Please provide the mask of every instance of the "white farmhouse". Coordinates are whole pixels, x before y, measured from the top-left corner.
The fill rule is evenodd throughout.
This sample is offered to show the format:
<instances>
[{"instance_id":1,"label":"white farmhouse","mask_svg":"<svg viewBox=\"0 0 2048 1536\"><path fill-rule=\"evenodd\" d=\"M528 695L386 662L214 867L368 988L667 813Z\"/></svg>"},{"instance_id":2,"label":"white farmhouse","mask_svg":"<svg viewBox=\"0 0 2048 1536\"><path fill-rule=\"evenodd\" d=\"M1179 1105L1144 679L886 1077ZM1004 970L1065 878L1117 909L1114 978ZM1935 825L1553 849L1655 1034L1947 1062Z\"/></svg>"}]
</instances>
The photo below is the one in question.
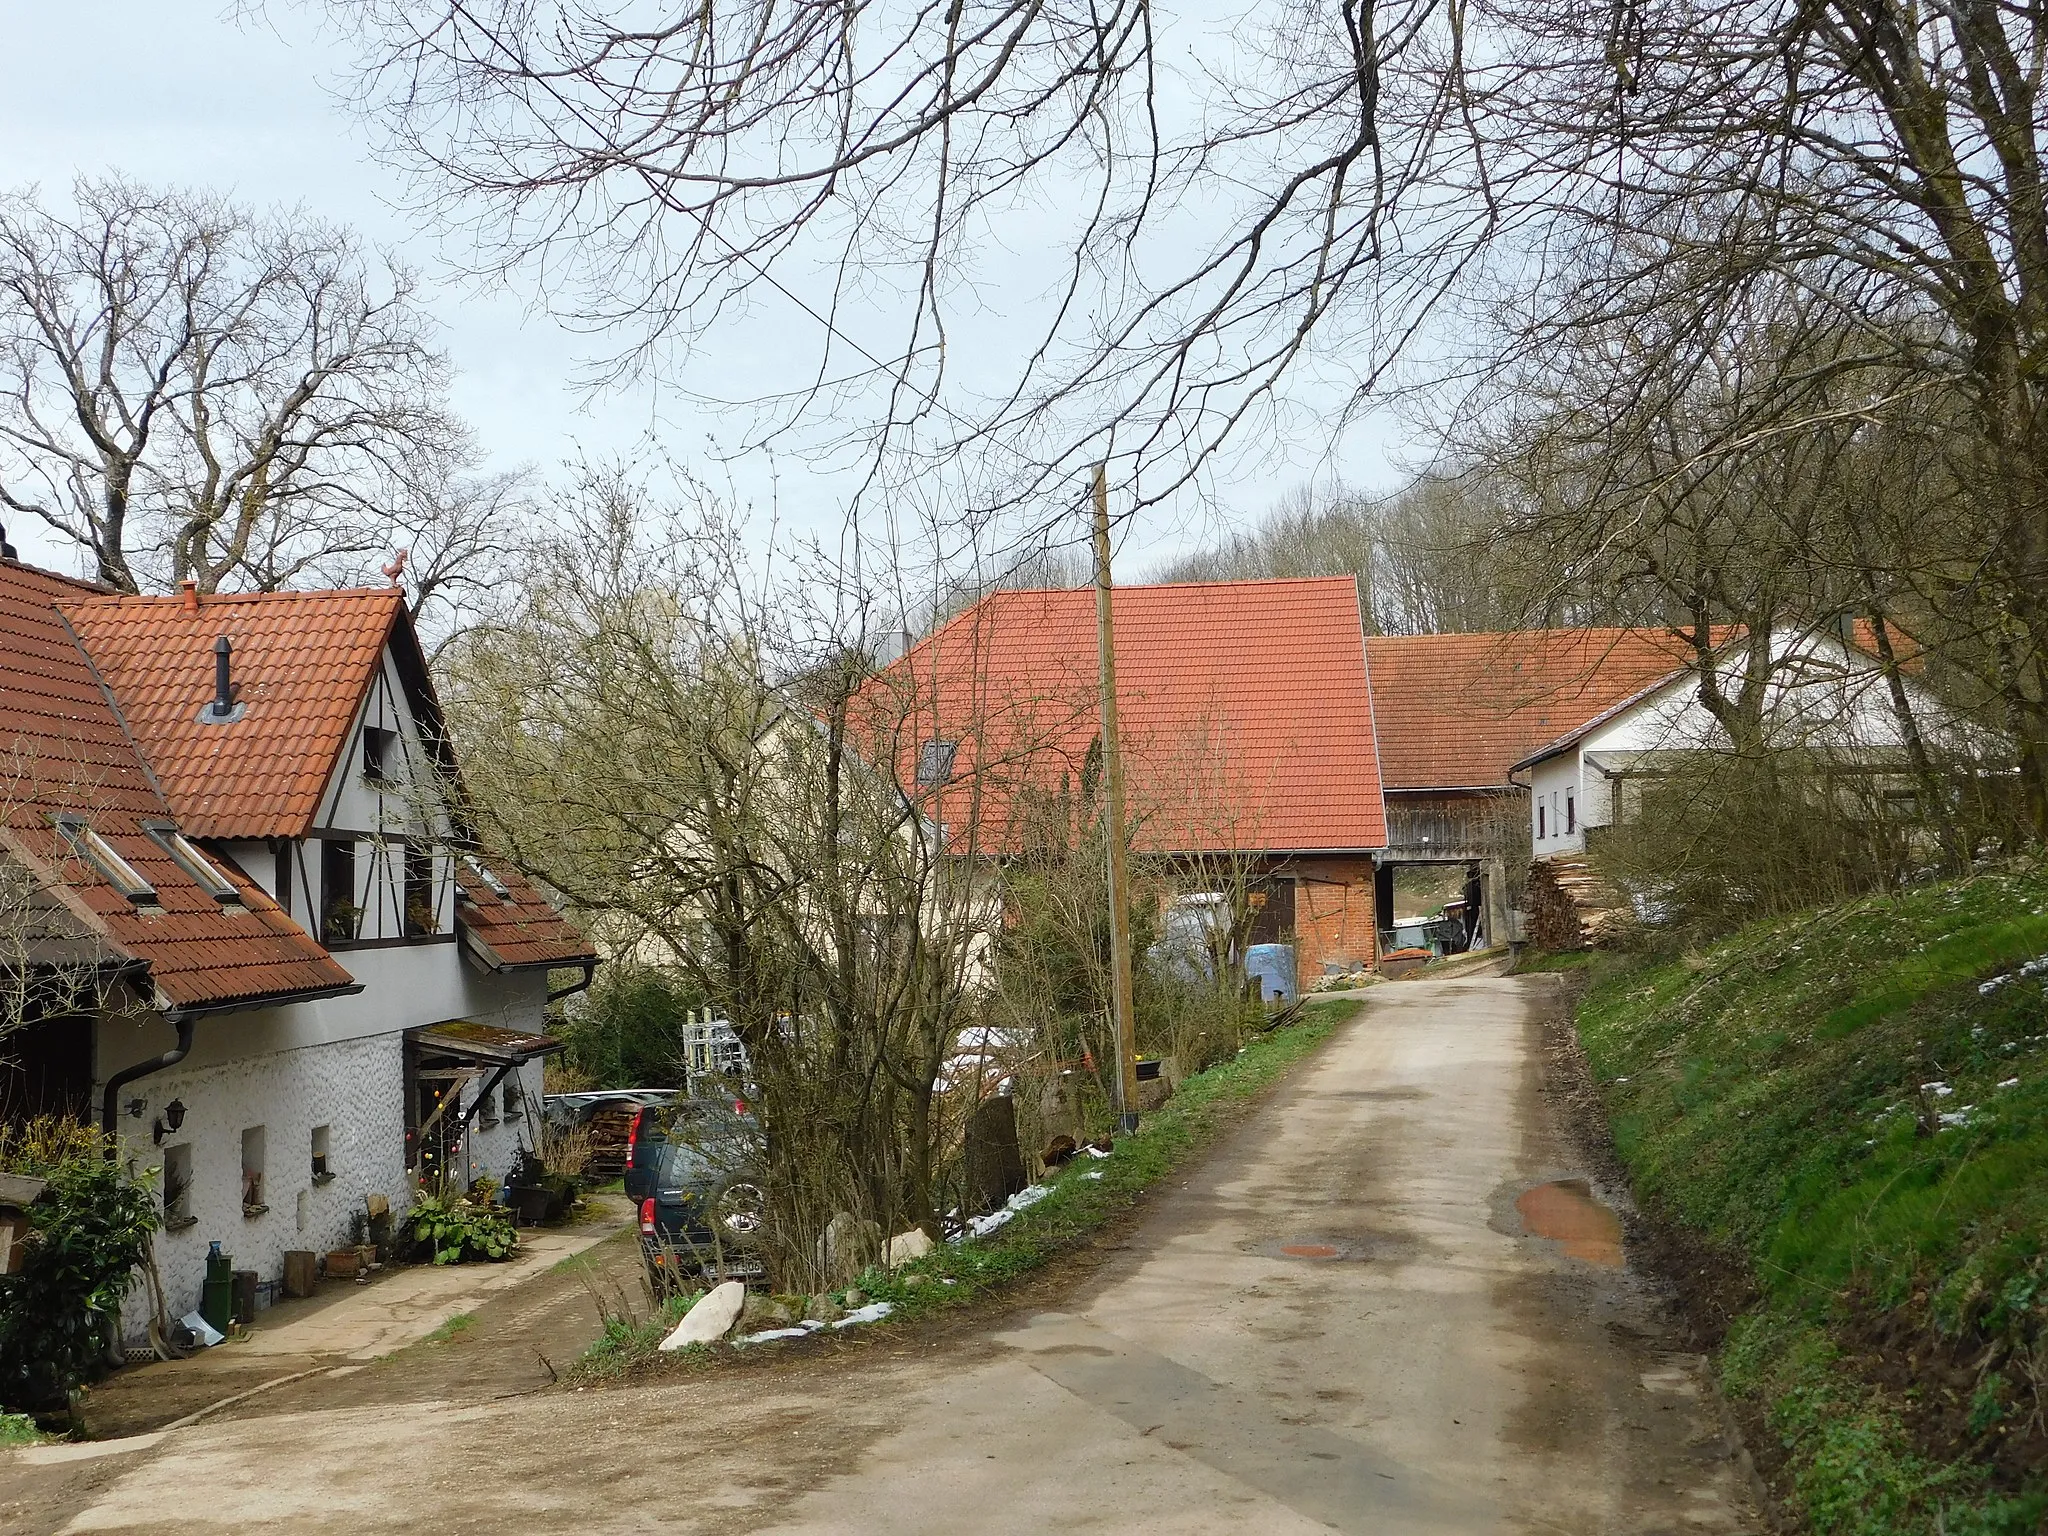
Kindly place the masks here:
<instances>
[{"instance_id":1,"label":"white farmhouse","mask_svg":"<svg viewBox=\"0 0 2048 1536\"><path fill-rule=\"evenodd\" d=\"M1634 814L1644 781L1664 771L1672 753L1728 748L1727 734L1699 698L1699 676L1692 665L1681 665L1513 764L1511 778L1528 788L1532 854L1539 862L1584 854L1589 834ZM1908 795L1904 733L1883 668L1870 648L1868 630L1860 621L1845 634L1834 628L1780 628L1771 636L1771 669L1762 711L1773 744L1825 752L1836 761L1900 775L1900 794ZM1950 738L1958 729L1952 714L1929 692L1910 666L1901 679L1913 718L1928 739ZM1714 654L1713 663L1731 697L1739 686L1747 642L1737 633Z\"/></svg>"},{"instance_id":2,"label":"white farmhouse","mask_svg":"<svg viewBox=\"0 0 2048 1536\"><path fill-rule=\"evenodd\" d=\"M287 1251L340 1247L376 1198L401 1213L422 1177L500 1175L537 1133L550 972L576 971L562 991L587 982L595 952L528 882L476 849L441 793L456 771L426 666L399 589L133 598L0 559L0 864L37 882L51 900L46 924L13 947L13 966L74 975L88 962L102 982L91 1013L53 1006L0 1044L0 1115L97 1112L136 1167L157 1169L166 1219L155 1252L172 1316L197 1305L210 1242L273 1285ZM128 1319L132 1337L147 1320L140 1295Z\"/></svg>"}]
</instances>

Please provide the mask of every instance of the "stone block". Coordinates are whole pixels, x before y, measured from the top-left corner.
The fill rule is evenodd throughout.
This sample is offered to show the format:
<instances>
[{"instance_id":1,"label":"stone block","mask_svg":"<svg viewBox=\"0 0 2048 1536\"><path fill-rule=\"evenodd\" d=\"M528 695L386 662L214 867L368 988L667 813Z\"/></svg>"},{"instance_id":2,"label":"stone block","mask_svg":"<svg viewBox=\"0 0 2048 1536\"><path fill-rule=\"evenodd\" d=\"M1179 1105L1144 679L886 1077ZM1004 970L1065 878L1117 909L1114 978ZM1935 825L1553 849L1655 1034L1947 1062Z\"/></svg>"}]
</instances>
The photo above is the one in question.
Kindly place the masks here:
<instances>
[{"instance_id":1,"label":"stone block","mask_svg":"<svg viewBox=\"0 0 2048 1536\"><path fill-rule=\"evenodd\" d=\"M660 1351L670 1352L697 1344L709 1344L725 1337L739 1320L745 1303L746 1293L744 1285L738 1281L725 1281L700 1299L659 1346Z\"/></svg>"}]
</instances>

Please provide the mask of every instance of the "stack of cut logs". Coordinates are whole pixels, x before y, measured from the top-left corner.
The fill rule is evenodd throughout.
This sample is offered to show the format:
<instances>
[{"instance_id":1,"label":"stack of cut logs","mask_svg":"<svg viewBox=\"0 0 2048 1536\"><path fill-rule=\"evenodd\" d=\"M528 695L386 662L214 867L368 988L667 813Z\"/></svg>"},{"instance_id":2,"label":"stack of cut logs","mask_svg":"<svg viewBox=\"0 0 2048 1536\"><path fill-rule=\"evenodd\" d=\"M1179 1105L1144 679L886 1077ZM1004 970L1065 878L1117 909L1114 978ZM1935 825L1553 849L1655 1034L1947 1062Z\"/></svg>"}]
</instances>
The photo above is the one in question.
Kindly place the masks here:
<instances>
[{"instance_id":1,"label":"stack of cut logs","mask_svg":"<svg viewBox=\"0 0 2048 1536\"><path fill-rule=\"evenodd\" d=\"M1624 899L1595 872L1583 857L1570 855L1536 860L1532 865L1525 896L1530 942L1543 951L1566 951L1597 947L1612 942L1629 926L1632 915Z\"/></svg>"},{"instance_id":2,"label":"stack of cut logs","mask_svg":"<svg viewBox=\"0 0 2048 1536\"><path fill-rule=\"evenodd\" d=\"M604 1181L622 1175L625 1168L629 1133L639 1106L625 1101L602 1104L595 1109L586 1123L589 1132L590 1158L585 1171L587 1176Z\"/></svg>"}]
</instances>

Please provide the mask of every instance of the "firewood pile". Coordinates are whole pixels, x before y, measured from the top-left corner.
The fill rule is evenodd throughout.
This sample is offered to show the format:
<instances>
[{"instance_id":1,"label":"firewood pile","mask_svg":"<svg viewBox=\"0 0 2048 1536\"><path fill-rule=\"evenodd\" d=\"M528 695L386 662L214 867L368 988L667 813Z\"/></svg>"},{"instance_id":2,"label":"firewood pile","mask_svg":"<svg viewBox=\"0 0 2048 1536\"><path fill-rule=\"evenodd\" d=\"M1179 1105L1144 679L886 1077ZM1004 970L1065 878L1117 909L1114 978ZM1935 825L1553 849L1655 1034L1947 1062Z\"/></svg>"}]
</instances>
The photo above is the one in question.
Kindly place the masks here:
<instances>
[{"instance_id":1,"label":"firewood pile","mask_svg":"<svg viewBox=\"0 0 2048 1536\"><path fill-rule=\"evenodd\" d=\"M622 1176L625 1168L630 1130L639 1106L624 1101L596 1106L586 1123L590 1139L590 1159L586 1167L586 1176L600 1181Z\"/></svg>"},{"instance_id":2,"label":"firewood pile","mask_svg":"<svg viewBox=\"0 0 2048 1536\"><path fill-rule=\"evenodd\" d=\"M1625 900L1606 883L1582 857L1562 856L1533 862L1524 897L1529 918L1529 940L1538 948L1549 951L1570 951L1602 946L1615 941L1632 921L1632 914Z\"/></svg>"}]
</instances>

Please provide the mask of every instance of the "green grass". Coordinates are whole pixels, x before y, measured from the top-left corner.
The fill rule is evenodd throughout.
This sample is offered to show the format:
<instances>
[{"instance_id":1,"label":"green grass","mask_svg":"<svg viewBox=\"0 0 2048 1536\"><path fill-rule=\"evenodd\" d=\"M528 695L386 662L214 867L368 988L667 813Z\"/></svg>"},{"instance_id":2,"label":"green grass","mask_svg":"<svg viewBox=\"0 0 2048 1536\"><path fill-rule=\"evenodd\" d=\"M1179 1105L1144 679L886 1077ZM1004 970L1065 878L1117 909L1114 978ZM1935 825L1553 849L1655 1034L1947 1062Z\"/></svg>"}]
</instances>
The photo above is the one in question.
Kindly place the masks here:
<instances>
[{"instance_id":1,"label":"green grass","mask_svg":"<svg viewBox=\"0 0 2048 1536\"><path fill-rule=\"evenodd\" d=\"M1578 1026L1639 1200L1656 1215L1689 1228L1755 1278L1759 1300L1732 1330L1720 1362L1729 1392L1758 1402L1787 1449L1791 1498L1817 1532L1850 1534L2033 1532L2048 1508L2048 1468L1997 1464L2003 1437L2048 1407L2048 972L2021 978L2016 967L2048 952L2048 873L2034 869L1993 873L1754 926L1699 954L1595 966ZM1844 1341L1867 1336L1876 1321L1890 1325L1888 1348L1986 1362L1973 1395L1948 1407L1968 1424L1961 1454L1929 1452L1908 1430L1916 1409L1941 1405L1888 1394L1844 1359ZM2033 1365L1994 1371L2001 1358Z\"/></svg>"},{"instance_id":2,"label":"green grass","mask_svg":"<svg viewBox=\"0 0 2048 1536\"><path fill-rule=\"evenodd\" d=\"M453 1315L445 1320L420 1342L427 1344L437 1344L449 1342L474 1326L477 1320L474 1314L464 1313Z\"/></svg>"},{"instance_id":3,"label":"green grass","mask_svg":"<svg viewBox=\"0 0 2048 1536\"><path fill-rule=\"evenodd\" d=\"M1138 1134L1119 1138L1109 1158L1076 1157L1051 1178L1051 1192L984 1239L939 1245L933 1252L892 1272L871 1268L854 1283L872 1300L886 1300L896 1308L890 1323L911 1322L970 1304L1066 1253L1134 1204L1148 1190L1208 1144L1245 1101L1264 1090L1362 1006L1357 999L1310 1001L1294 1023L1253 1038L1235 1057L1187 1078L1164 1108L1144 1117ZM617 1319L576 1365L577 1377L613 1377L654 1356L659 1342L695 1297L672 1303L658 1316L640 1323Z\"/></svg>"},{"instance_id":4,"label":"green grass","mask_svg":"<svg viewBox=\"0 0 2048 1536\"><path fill-rule=\"evenodd\" d=\"M33 1418L27 1415L0 1413L0 1446L40 1445L46 1437L40 1433Z\"/></svg>"},{"instance_id":5,"label":"green grass","mask_svg":"<svg viewBox=\"0 0 2048 1536\"><path fill-rule=\"evenodd\" d=\"M1515 975L1578 971L1590 967L1598 959L1594 951L1571 951L1557 952L1527 949L1517 958L1510 973Z\"/></svg>"},{"instance_id":6,"label":"green grass","mask_svg":"<svg viewBox=\"0 0 2048 1536\"><path fill-rule=\"evenodd\" d=\"M585 1350L571 1368L572 1380L609 1380L625 1375L631 1368L656 1358L659 1344L704 1293L699 1291L669 1297L653 1315L644 1319L607 1313L602 1336Z\"/></svg>"}]
</instances>

